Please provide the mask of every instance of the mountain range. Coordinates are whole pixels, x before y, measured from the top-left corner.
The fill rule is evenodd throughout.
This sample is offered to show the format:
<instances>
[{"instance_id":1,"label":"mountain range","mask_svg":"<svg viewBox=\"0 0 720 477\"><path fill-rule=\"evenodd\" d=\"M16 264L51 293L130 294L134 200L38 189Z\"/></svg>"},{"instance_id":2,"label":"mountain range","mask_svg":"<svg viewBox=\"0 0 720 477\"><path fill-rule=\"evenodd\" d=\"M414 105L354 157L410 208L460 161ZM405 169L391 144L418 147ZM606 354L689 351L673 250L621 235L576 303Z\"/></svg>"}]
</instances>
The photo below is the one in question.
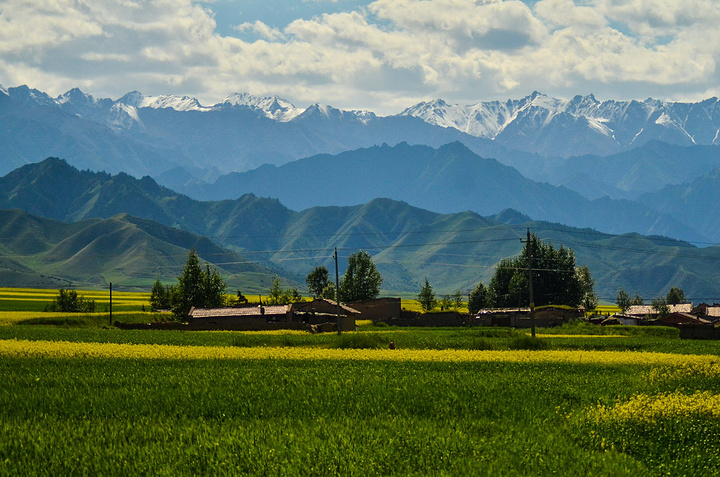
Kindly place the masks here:
<instances>
[{"instance_id":1,"label":"mountain range","mask_svg":"<svg viewBox=\"0 0 720 477\"><path fill-rule=\"evenodd\" d=\"M299 211L290 210L277 200L245 195L235 200L198 201L158 185L153 179L78 170L61 160L51 158L37 164L26 165L0 179L0 207L2 214L0 280L4 283L37 283L52 287L70 281L99 287L110 281L124 288L148 288L156 277L167 281L179 276L190 245L196 247L201 257L220 267L231 286L258 293L268 290L273 275L283 276L284 282L301 286L305 276L318 264L333 269L332 254L336 246L341 256L340 271L344 271L344 258L360 249L370 251L384 278L384 291L416 294L426 276L440 293L468 292L481 280L487 283L499 259L519 254L527 227L544 240L575 249L578 264L589 266L602 299L613 300L619 286L649 298L666 292L670 286L680 286L693 300L713 301L718 295L720 247L697 248L687 243L661 237L609 234L531 219L513 210L485 217L473 212L440 214L412 206L404 202L380 198L352 206L314 207Z\"/></svg>"},{"instance_id":2,"label":"mountain range","mask_svg":"<svg viewBox=\"0 0 720 477\"><path fill-rule=\"evenodd\" d=\"M557 164L559 158L588 155L605 156L626 151L655 140L681 146L720 145L720 102L716 97L692 104L648 99L644 101L599 101L591 95L561 101L536 92L519 100L484 102L466 106L448 104L441 100L417 104L396 115L381 117L369 111L344 111L320 103L301 109L278 97L258 97L239 92L212 106L203 106L194 98L165 95L150 97L134 91L116 100L98 99L76 88L54 98L40 91L23 86L5 89L0 86L0 118L3 122L3 144L0 148L0 174L49 156L65 157L78 167L156 177L179 167L196 179L211 180L222 174L245 171L267 164L277 165L324 152L332 154L385 143L393 145L403 141L435 147L458 140L478 154L515 167L531 178L536 163Z\"/></svg>"}]
</instances>

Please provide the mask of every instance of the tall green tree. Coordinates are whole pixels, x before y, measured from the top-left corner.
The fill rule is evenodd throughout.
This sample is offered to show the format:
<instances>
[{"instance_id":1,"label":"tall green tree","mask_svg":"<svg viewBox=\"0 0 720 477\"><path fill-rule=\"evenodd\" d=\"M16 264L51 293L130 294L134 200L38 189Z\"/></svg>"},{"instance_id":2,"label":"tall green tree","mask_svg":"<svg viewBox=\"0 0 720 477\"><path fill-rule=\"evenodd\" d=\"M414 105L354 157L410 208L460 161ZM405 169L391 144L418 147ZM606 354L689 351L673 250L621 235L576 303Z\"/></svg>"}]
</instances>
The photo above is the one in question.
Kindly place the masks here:
<instances>
[{"instance_id":1,"label":"tall green tree","mask_svg":"<svg viewBox=\"0 0 720 477\"><path fill-rule=\"evenodd\" d=\"M487 306L487 290L484 284L481 281L471 292L469 297L468 308L470 313L473 314L478 313L479 311Z\"/></svg>"},{"instance_id":2,"label":"tall green tree","mask_svg":"<svg viewBox=\"0 0 720 477\"><path fill-rule=\"evenodd\" d=\"M539 306L552 304L578 306L593 284L588 270L576 271L575 255L572 249L561 246L556 248L551 244L543 242L533 234L519 256L501 260L496 267L496 271L488 286L488 298L493 307L529 306L528 266L530 257L532 257L532 275L535 305Z\"/></svg>"},{"instance_id":3,"label":"tall green tree","mask_svg":"<svg viewBox=\"0 0 720 477\"><path fill-rule=\"evenodd\" d=\"M628 293L621 288L618 291L616 298L616 304L621 309L621 313L625 313L632 303L632 301Z\"/></svg>"},{"instance_id":4,"label":"tall green tree","mask_svg":"<svg viewBox=\"0 0 720 477\"><path fill-rule=\"evenodd\" d=\"M669 305L675 305L687 302L684 291L680 288L676 287L672 287L668 292L666 299Z\"/></svg>"},{"instance_id":5,"label":"tall green tree","mask_svg":"<svg viewBox=\"0 0 720 477\"><path fill-rule=\"evenodd\" d=\"M178 319L185 319L192 307L205 308L222 306L225 302L226 285L216 268L206 263L206 270L201 269L199 258L195 250L191 248L182 275L178 277L178 282L171 301L174 316Z\"/></svg>"},{"instance_id":6,"label":"tall green tree","mask_svg":"<svg viewBox=\"0 0 720 477\"><path fill-rule=\"evenodd\" d=\"M598 304L598 299L594 290L595 282L591 275L588 266L581 266L576 268L576 278L579 283L579 286L583 295L581 300L581 304L585 309L587 311L594 310Z\"/></svg>"},{"instance_id":7,"label":"tall green tree","mask_svg":"<svg viewBox=\"0 0 720 477\"><path fill-rule=\"evenodd\" d=\"M420 303L422 309L426 312L430 310L435 306L437 302L432 287L428 280L425 276L425 282L420 291L418 295L418 300Z\"/></svg>"},{"instance_id":8,"label":"tall green tree","mask_svg":"<svg viewBox=\"0 0 720 477\"><path fill-rule=\"evenodd\" d=\"M379 294L379 290L382 283L382 277L375 265L369 253L360 250L356 253L351 254L348 259L348 266L340 284L340 300L347 302L356 302L375 298Z\"/></svg>"},{"instance_id":9,"label":"tall green tree","mask_svg":"<svg viewBox=\"0 0 720 477\"><path fill-rule=\"evenodd\" d=\"M163 285L158 277L157 278L151 291L150 301L151 309L152 311L163 310L167 310L171 309L171 302L174 291L168 286Z\"/></svg>"},{"instance_id":10,"label":"tall green tree","mask_svg":"<svg viewBox=\"0 0 720 477\"><path fill-rule=\"evenodd\" d=\"M280 286L280 281L279 277L274 277L273 284L269 292L267 302L268 305L277 305L286 304L284 299L284 295L283 291Z\"/></svg>"},{"instance_id":11,"label":"tall green tree","mask_svg":"<svg viewBox=\"0 0 720 477\"><path fill-rule=\"evenodd\" d=\"M329 285L329 270L324 266L316 266L311 273L307 275L306 280L309 292L314 298L318 298L322 297L324 289Z\"/></svg>"}]
</instances>

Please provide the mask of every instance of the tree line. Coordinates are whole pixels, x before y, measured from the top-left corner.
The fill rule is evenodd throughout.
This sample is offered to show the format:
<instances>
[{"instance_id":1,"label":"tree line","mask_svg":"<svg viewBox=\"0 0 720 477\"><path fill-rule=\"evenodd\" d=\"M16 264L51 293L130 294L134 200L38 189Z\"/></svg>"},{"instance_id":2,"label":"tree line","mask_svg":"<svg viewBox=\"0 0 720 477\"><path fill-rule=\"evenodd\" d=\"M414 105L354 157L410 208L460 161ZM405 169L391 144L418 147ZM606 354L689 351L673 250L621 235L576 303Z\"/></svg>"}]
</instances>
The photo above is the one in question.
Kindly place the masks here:
<instances>
[{"instance_id":1,"label":"tree line","mask_svg":"<svg viewBox=\"0 0 720 477\"><path fill-rule=\"evenodd\" d=\"M165 285L157 278L151 290L150 302L152 310L171 310L175 318L179 320L185 319L192 308L214 308L228 305L226 292L228 287L217 268L205 262L205 268L201 267L199 258L195 250L191 249L181 275L177 278L177 284ZM369 253L362 251L349 255L347 268L340 282L340 299L345 302L353 302L376 298L379 294L382 278ZM309 291L314 298L336 299L335 285L330 281L329 272L325 266L318 266L305 278ZM280 286L280 280L276 277L266 300L266 305L283 305L303 300L296 287L283 290ZM243 303L248 301L238 289L236 302Z\"/></svg>"}]
</instances>

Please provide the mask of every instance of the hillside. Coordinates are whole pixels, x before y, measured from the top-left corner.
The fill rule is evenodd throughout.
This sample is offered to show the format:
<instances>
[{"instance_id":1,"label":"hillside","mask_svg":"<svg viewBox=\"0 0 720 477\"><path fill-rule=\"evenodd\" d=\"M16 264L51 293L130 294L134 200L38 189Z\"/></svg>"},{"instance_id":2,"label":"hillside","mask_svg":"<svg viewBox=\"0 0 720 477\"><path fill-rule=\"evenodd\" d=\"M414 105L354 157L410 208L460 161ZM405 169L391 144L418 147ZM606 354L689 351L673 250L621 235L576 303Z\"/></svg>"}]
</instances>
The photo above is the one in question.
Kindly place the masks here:
<instances>
[{"instance_id":1,"label":"hillside","mask_svg":"<svg viewBox=\"0 0 720 477\"><path fill-rule=\"evenodd\" d=\"M441 214L389 199L375 199L359 205L314 207L297 212L289 209L277 200L247 195L235 200L201 202L179 195L147 178L138 180L126 175L111 175L78 171L60 160L50 159L45 163L25 168L0 180L0 208L32 208L37 216L41 207L66 223L32 217L18 211L4 211L2 236L3 266L11 283L17 283L20 277L57 277L76 282L146 284L160 274L174 279L186 258L187 248L194 245L205 259L220 266L228 277L238 277L242 289L267 291L274 273L300 282L318 264L333 269L332 254L335 247L339 248L341 274L349 254L361 249L371 252L385 280L383 290L415 294L426 276L439 293L468 292L481 280L488 281L498 260L520 253L521 241L528 227L542 239L574 248L579 263L590 266L600 297L611 301L620 287L649 298L666 293L670 286L681 286L693 300L720 301L719 247L697 248L687 243L659 237L645 237L635 234L619 236L534 220L510 209L488 217L471 212ZM71 186L56 200L39 200L45 190L42 170L60 174ZM240 252L242 256L216 246L213 242ZM263 266L246 264L248 260Z\"/></svg>"},{"instance_id":2,"label":"hillside","mask_svg":"<svg viewBox=\"0 0 720 477\"><path fill-rule=\"evenodd\" d=\"M252 263L239 254L220 247L203 237L123 214L105 219L90 219L69 223L34 216L19 210L0 210L0 282L5 286L53 287L105 287L111 282L120 289L134 289L148 291L157 277L170 284L181 274L189 249L194 247L203 260L217 265L229 284L247 291L264 292L264 287L269 286L278 270Z\"/></svg>"}]
</instances>

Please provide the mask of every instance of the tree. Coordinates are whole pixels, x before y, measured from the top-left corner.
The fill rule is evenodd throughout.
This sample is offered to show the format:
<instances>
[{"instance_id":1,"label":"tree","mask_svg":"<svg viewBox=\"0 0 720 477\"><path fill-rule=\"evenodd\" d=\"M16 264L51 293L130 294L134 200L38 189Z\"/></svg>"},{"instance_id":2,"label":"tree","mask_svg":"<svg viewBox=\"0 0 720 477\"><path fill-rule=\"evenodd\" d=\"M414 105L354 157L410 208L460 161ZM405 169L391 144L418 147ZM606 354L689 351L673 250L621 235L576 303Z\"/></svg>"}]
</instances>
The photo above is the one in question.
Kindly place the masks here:
<instances>
[{"instance_id":1,"label":"tree","mask_svg":"<svg viewBox=\"0 0 720 477\"><path fill-rule=\"evenodd\" d=\"M533 265L532 277L534 292L534 299L536 306L555 304L578 306L591 288L593 283L588 270L577 271L575 263L575 256L572 250L561 245L557 248L540 240L534 234L518 257L502 259L496 267L496 271L488 286L488 301L495 307L529 306L528 262L531 256Z\"/></svg>"},{"instance_id":2,"label":"tree","mask_svg":"<svg viewBox=\"0 0 720 477\"><path fill-rule=\"evenodd\" d=\"M226 289L226 284L215 267L210 268L210 264L206 263L206 269L202 275L201 298L200 306L207 308L215 308L223 306L226 301L225 295Z\"/></svg>"},{"instance_id":3,"label":"tree","mask_svg":"<svg viewBox=\"0 0 720 477\"><path fill-rule=\"evenodd\" d=\"M598 304L598 300L594 290L595 282L591 275L587 266L576 267L576 277L583 295L581 302L586 311L594 310Z\"/></svg>"},{"instance_id":4,"label":"tree","mask_svg":"<svg viewBox=\"0 0 720 477\"><path fill-rule=\"evenodd\" d=\"M163 285L159 279L157 278L151 291L150 301L151 309L152 311L167 310L171 308L171 302L173 291L171 287Z\"/></svg>"},{"instance_id":5,"label":"tree","mask_svg":"<svg viewBox=\"0 0 720 477\"><path fill-rule=\"evenodd\" d=\"M335 294L336 296L335 289L335 284L331 283L330 283L323 289L321 297L325 299L331 300L335 300Z\"/></svg>"},{"instance_id":6,"label":"tree","mask_svg":"<svg viewBox=\"0 0 720 477\"><path fill-rule=\"evenodd\" d=\"M632 301L628 293L621 288L618 291L616 298L616 303L620 310L624 314L631 305Z\"/></svg>"},{"instance_id":7,"label":"tree","mask_svg":"<svg viewBox=\"0 0 720 477\"><path fill-rule=\"evenodd\" d=\"M267 305L281 305L284 300L283 292L280 286L280 281L279 277L274 277L273 284L269 292L268 296Z\"/></svg>"},{"instance_id":8,"label":"tree","mask_svg":"<svg viewBox=\"0 0 720 477\"><path fill-rule=\"evenodd\" d=\"M637 292L631 301L631 306L639 305L640 306L644 305L644 300Z\"/></svg>"},{"instance_id":9,"label":"tree","mask_svg":"<svg viewBox=\"0 0 720 477\"><path fill-rule=\"evenodd\" d=\"M45 311L56 312L87 313L91 313L95 311L95 301L90 299L86 299L82 296L78 296L77 291L72 290L58 289L58 296L49 304L45 306Z\"/></svg>"},{"instance_id":10,"label":"tree","mask_svg":"<svg viewBox=\"0 0 720 477\"><path fill-rule=\"evenodd\" d=\"M667 301L665 297L660 296L651 300L651 305L658 315L662 318L668 315L670 308Z\"/></svg>"},{"instance_id":11,"label":"tree","mask_svg":"<svg viewBox=\"0 0 720 477\"><path fill-rule=\"evenodd\" d=\"M309 293L315 298L319 298L323 296L323 292L329 284L329 270L324 266L317 266L306 278Z\"/></svg>"},{"instance_id":12,"label":"tree","mask_svg":"<svg viewBox=\"0 0 720 477\"><path fill-rule=\"evenodd\" d=\"M379 289L382 283L382 278L371 258L370 254L361 250L356 253L350 255L348 259L348 266L342 280L340 287L340 299L346 302L356 302L375 298L379 293Z\"/></svg>"},{"instance_id":13,"label":"tree","mask_svg":"<svg viewBox=\"0 0 720 477\"><path fill-rule=\"evenodd\" d=\"M484 284L481 281L470 294L468 304L469 313L474 314L478 312L487 306L487 290Z\"/></svg>"},{"instance_id":14,"label":"tree","mask_svg":"<svg viewBox=\"0 0 720 477\"><path fill-rule=\"evenodd\" d=\"M274 277L273 284L268 296L267 305L285 305L302 301L302 297L296 288L290 288L283 290L280 286L280 281L279 277Z\"/></svg>"},{"instance_id":15,"label":"tree","mask_svg":"<svg viewBox=\"0 0 720 477\"><path fill-rule=\"evenodd\" d=\"M422 308L426 312L430 310L435 306L437 302L432 287L429 282L426 276L425 278L425 282L420 291L418 295L418 300Z\"/></svg>"},{"instance_id":16,"label":"tree","mask_svg":"<svg viewBox=\"0 0 720 477\"><path fill-rule=\"evenodd\" d=\"M206 263L206 270L201 269L199 258L195 250L191 248L182 274L178 279L178 283L172 294L171 303L174 316L178 319L185 319L192 307L204 308L222 306L225 302L226 285L216 268Z\"/></svg>"},{"instance_id":17,"label":"tree","mask_svg":"<svg viewBox=\"0 0 720 477\"><path fill-rule=\"evenodd\" d=\"M675 305L687 302L684 292L681 288L676 287L672 287L669 291L666 298L669 305Z\"/></svg>"},{"instance_id":18,"label":"tree","mask_svg":"<svg viewBox=\"0 0 720 477\"><path fill-rule=\"evenodd\" d=\"M457 311L462 305L462 300L463 296L462 291L458 289L458 290L455 291L451 297L453 308Z\"/></svg>"}]
</instances>

